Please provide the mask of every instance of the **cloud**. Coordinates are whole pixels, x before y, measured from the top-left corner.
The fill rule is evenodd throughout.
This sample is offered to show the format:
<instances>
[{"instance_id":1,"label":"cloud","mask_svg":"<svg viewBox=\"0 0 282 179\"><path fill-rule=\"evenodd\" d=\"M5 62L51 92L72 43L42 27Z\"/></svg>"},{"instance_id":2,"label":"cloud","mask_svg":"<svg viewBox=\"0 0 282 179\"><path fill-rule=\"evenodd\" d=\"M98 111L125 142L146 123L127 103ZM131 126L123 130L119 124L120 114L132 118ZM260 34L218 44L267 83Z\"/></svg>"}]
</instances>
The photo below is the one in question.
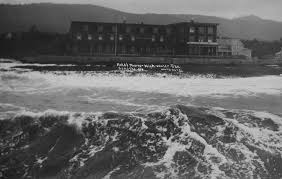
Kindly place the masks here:
<instances>
[{"instance_id":1,"label":"cloud","mask_svg":"<svg viewBox=\"0 0 282 179\"><path fill-rule=\"evenodd\" d=\"M259 16L263 18L277 20L282 21L282 13L281 9L282 5L282 0L0 0L0 2L11 3L35 3L42 2L65 3L75 3L92 4L104 6L124 11L135 13L159 13L182 14L196 14L209 15L229 18L253 14Z\"/></svg>"}]
</instances>

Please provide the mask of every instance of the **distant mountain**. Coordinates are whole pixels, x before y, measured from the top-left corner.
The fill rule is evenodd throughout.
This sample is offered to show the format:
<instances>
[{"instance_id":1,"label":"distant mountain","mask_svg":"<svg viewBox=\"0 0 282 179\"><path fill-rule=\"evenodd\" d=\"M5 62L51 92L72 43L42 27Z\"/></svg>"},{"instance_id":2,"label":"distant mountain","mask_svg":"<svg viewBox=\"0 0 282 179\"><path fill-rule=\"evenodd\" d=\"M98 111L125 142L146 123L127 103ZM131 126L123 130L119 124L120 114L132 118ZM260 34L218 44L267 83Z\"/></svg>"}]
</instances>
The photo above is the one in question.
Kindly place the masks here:
<instances>
[{"instance_id":1,"label":"distant mountain","mask_svg":"<svg viewBox=\"0 0 282 179\"><path fill-rule=\"evenodd\" d=\"M233 19L237 20L250 21L250 22L253 21L259 21L263 20L263 19L257 16L253 15L246 15L248 16L243 16L236 18Z\"/></svg>"},{"instance_id":2,"label":"distant mountain","mask_svg":"<svg viewBox=\"0 0 282 179\"><path fill-rule=\"evenodd\" d=\"M193 20L203 22L215 22L220 24L219 29L219 36L227 36L236 38L247 39L276 40L280 39L282 36L282 22L273 21L269 20L265 20L253 15L232 19L228 19L211 16L184 14L138 14L128 13L108 8L92 5L64 4L59 4L42 3L38 4L18 5L0 5L0 33L11 31L27 31L32 25L36 25L40 31L56 32L63 33L68 32L71 20L84 21L94 21L117 22L121 22L123 18L132 23L141 23L139 22L158 24L165 24Z\"/></svg>"}]
</instances>

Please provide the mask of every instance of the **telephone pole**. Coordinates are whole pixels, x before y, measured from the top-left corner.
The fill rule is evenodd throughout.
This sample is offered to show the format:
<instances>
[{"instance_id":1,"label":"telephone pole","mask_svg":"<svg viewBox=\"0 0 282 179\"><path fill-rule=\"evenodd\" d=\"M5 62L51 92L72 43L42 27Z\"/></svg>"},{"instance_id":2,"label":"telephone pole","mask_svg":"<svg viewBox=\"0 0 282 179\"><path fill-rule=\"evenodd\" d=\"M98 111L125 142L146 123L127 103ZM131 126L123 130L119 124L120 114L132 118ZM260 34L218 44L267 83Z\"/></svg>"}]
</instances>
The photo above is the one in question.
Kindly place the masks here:
<instances>
[{"instance_id":1,"label":"telephone pole","mask_svg":"<svg viewBox=\"0 0 282 179\"><path fill-rule=\"evenodd\" d=\"M118 29L117 23L116 22L115 33L115 56L117 56L117 45L118 45L117 40L118 36L117 38L118 34L118 31L117 33Z\"/></svg>"}]
</instances>

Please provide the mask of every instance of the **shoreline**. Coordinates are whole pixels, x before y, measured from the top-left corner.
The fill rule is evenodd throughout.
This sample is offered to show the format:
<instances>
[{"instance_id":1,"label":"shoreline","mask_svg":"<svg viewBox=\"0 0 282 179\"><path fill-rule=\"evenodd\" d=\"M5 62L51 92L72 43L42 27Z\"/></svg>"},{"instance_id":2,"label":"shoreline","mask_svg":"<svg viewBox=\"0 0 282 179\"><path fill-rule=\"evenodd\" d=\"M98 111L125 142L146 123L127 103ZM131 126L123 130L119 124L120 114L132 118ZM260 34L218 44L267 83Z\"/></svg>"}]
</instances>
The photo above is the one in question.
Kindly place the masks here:
<instances>
[{"instance_id":1,"label":"shoreline","mask_svg":"<svg viewBox=\"0 0 282 179\"><path fill-rule=\"evenodd\" d=\"M282 72L282 65L256 65L250 64L224 65L220 64L214 65L201 65L197 64L175 65L157 65L127 64L128 66L118 63L109 63L105 64L100 64L76 65L62 64L58 65L48 64L43 65L33 64L26 64L16 65L11 68L32 69L30 70L42 72L50 71L50 72L54 71L69 72L67 71L82 72L99 72L122 73L126 73L130 75L143 74L155 74L159 73L164 74L180 76L191 75L198 75L211 76L215 78L236 77L253 77L273 75L276 76L281 76Z\"/></svg>"},{"instance_id":2,"label":"shoreline","mask_svg":"<svg viewBox=\"0 0 282 179\"><path fill-rule=\"evenodd\" d=\"M21 62L26 63L30 63L53 64L85 64L114 63L121 63L144 64L164 64L187 65L191 64L202 65L229 65L244 64L248 65L253 64L253 65L266 64L272 65L275 64L282 64L282 60L278 59L260 60L237 58L206 57L188 57L184 56L174 57L152 56L93 56L60 56L44 55L35 56L25 57L19 58Z\"/></svg>"},{"instance_id":3,"label":"shoreline","mask_svg":"<svg viewBox=\"0 0 282 179\"><path fill-rule=\"evenodd\" d=\"M23 63L20 65L16 65L12 68L17 68L30 69L36 71L85 71L85 72L89 71L123 73L127 73L132 75L137 74L144 74L142 73L150 74L161 73L175 75L206 75L210 76L211 75L216 78L233 77L251 77L271 75L281 76L282 72L282 63L252 63L249 59L248 63L232 63L226 59L217 59L228 63L216 63L211 59L201 59L205 63L179 63L175 64L170 62L181 61L186 60L186 58L174 58L175 61L171 61L171 58L162 57L163 61L159 61L160 57L119 57L115 58L111 57L91 57L57 56L38 56L36 57L15 58L15 60ZM189 60L191 61L198 62L196 58ZM214 63L206 63L210 61ZM42 64L44 65L37 65Z\"/></svg>"}]
</instances>

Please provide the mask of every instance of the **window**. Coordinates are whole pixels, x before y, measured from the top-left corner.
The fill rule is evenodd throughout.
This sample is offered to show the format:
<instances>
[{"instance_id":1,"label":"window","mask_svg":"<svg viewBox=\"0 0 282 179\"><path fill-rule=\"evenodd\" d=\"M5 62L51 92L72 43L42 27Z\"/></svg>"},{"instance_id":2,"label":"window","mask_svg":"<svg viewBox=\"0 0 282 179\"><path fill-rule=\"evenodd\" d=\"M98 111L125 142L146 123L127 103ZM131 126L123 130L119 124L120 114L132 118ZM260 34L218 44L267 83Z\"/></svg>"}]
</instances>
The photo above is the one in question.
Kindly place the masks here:
<instances>
[{"instance_id":1,"label":"window","mask_svg":"<svg viewBox=\"0 0 282 179\"><path fill-rule=\"evenodd\" d=\"M152 37L152 42L155 42L156 39L154 35Z\"/></svg>"},{"instance_id":2,"label":"window","mask_svg":"<svg viewBox=\"0 0 282 179\"><path fill-rule=\"evenodd\" d=\"M184 33L185 31L184 27L181 27L179 31L180 33Z\"/></svg>"},{"instance_id":3,"label":"window","mask_svg":"<svg viewBox=\"0 0 282 179\"><path fill-rule=\"evenodd\" d=\"M113 41L114 40L114 36L113 33L110 37L110 40Z\"/></svg>"},{"instance_id":4,"label":"window","mask_svg":"<svg viewBox=\"0 0 282 179\"><path fill-rule=\"evenodd\" d=\"M204 42L205 40L204 36L199 36L198 42L199 41L200 42Z\"/></svg>"},{"instance_id":5,"label":"window","mask_svg":"<svg viewBox=\"0 0 282 179\"><path fill-rule=\"evenodd\" d=\"M144 33L144 28L142 26L140 29L140 33Z\"/></svg>"},{"instance_id":6,"label":"window","mask_svg":"<svg viewBox=\"0 0 282 179\"><path fill-rule=\"evenodd\" d=\"M171 33L171 29L170 28L166 28L166 33L169 34Z\"/></svg>"},{"instance_id":7,"label":"window","mask_svg":"<svg viewBox=\"0 0 282 179\"><path fill-rule=\"evenodd\" d=\"M98 53L102 53L103 51L103 46L102 45L98 45L98 50L97 48Z\"/></svg>"},{"instance_id":8,"label":"window","mask_svg":"<svg viewBox=\"0 0 282 179\"><path fill-rule=\"evenodd\" d=\"M135 41L135 36L132 35L131 37L131 41Z\"/></svg>"},{"instance_id":9,"label":"window","mask_svg":"<svg viewBox=\"0 0 282 179\"><path fill-rule=\"evenodd\" d=\"M155 33L155 34L159 32L157 31L159 31L157 27L156 27L154 28L153 29L153 33Z\"/></svg>"},{"instance_id":10,"label":"window","mask_svg":"<svg viewBox=\"0 0 282 179\"><path fill-rule=\"evenodd\" d=\"M82 38L81 34L77 34L76 39L78 40L82 40Z\"/></svg>"},{"instance_id":11,"label":"window","mask_svg":"<svg viewBox=\"0 0 282 179\"><path fill-rule=\"evenodd\" d=\"M88 25L84 25L83 27L83 31L88 31L89 27L88 29Z\"/></svg>"},{"instance_id":12,"label":"window","mask_svg":"<svg viewBox=\"0 0 282 179\"><path fill-rule=\"evenodd\" d=\"M208 27L208 34L213 34L214 32L214 28L212 27Z\"/></svg>"},{"instance_id":13,"label":"window","mask_svg":"<svg viewBox=\"0 0 282 179\"><path fill-rule=\"evenodd\" d=\"M103 27L104 26L100 25L98 27L98 32L103 32Z\"/></svg>"},{"instance_id":14,"label":"window","mask_svg":"<svg viewBox=\"0 0 282 179\"><path fill-rule=\"evenodd\" d=\"M108 44L107 46L106 44L105 52L108 53L112 53L113 51L112 50L112 46Z\"/></svg>"},{"instance_id":15,"label":"window","mask_svg":"<svg viewBox=\"0 0 282 179\"><path fill-rule=\"evenodd\" d=\"M123 45L121 49L122 53L125 54L127 53L127 49L125 45Z\"/></svg>"},{"instance_id":16,"label":"window","mask_svg":"<svg viewBox=\"0 0 282 179\"><path fill-rule=\"evenodd\" d=\"M195 36L189 36L189 42L195 42Z\"/></svg>"},{"instance_id":17,"label":"window","mask_svg":"<svg viewBox=\"0 0 282 179\"><path fill-rule=\"evenodd\" d=\"M133 45L130 50L132 52L130 53L135 53L135 47Z\"/></svg>"},{"instance_id":18,"label":"window","mask_svg":"<svg viewBox=\"0 0 282 179\"><path fill-rule=\"evenodd\" d=\"M88 40L92 40L92 35L90 34L88 34Z\"/></svg>"},{"instance_id":19,"label":"window","mask_svg":"<svg viewBox=\"0 0 282 179\"><path fill-rule=\"evenodd\" d=\"M116 30L116 26L112 26L112 32L115 32Z\"/></svg>"},{"instance_id":20,"label":"window","mask_svg":"<svg viewBox=\"0 0 282 179\"><path fill-rule=\"evenodd\" d=\"M126 28L126 33L130 33L131 31L131 29L128 25Z\"/></svg>"},{"instance_id":21,"label":"window","mask_svg":"<svg viewBox=\"0 0 282 179\"><path fill-rule=\"evenodd\" d=\"M195 27L190 27L189 30L190 33L195 33Z\"/></svg>"},{"instance_id":22,"label":"window","mask_svg":"<svg viewBox=\"0 0 282 179\"><path fill-rule=\"evenodd\" d=\"M164 42L164 37L162 35L160 38L160 42Z\"/></svg>"},{"instance_id":23,"label":"window","mask_svg":"<svg viewBox=\"0 0 282 179\"><path fill-rule=\"evenodd\" d=\"M208 42L213 42L213 37L212 36L208 36Z\"/></svg>"},{"instance_id":24,"label":"window","mask_svg":"<svg viewBox=\"0 0 282 179\"><path fill-rule=\"evenodd\" d=\"M99 35L98 38L98 40L103 40L103 36L101 35Z\"/></svg>"},{"instance_id":25,"label":"window","mask_svg":"<svg viewBox=\"0 0 282 179\"><path fill-rule=\"evenodd\" d=\"M121 35L119 35L119 40L122 41L123 40L123 36Z\"/></svg>"},{"instance_id":26,"label":"window","mask_svg":"<svg viewBox=\"0 0 282 179\"><path fill-rule=\"evenodd\" d=\"M199 33L204 34L205 32L205 28L203 27L199 27Z\"/></svg>"}]
</instances>

